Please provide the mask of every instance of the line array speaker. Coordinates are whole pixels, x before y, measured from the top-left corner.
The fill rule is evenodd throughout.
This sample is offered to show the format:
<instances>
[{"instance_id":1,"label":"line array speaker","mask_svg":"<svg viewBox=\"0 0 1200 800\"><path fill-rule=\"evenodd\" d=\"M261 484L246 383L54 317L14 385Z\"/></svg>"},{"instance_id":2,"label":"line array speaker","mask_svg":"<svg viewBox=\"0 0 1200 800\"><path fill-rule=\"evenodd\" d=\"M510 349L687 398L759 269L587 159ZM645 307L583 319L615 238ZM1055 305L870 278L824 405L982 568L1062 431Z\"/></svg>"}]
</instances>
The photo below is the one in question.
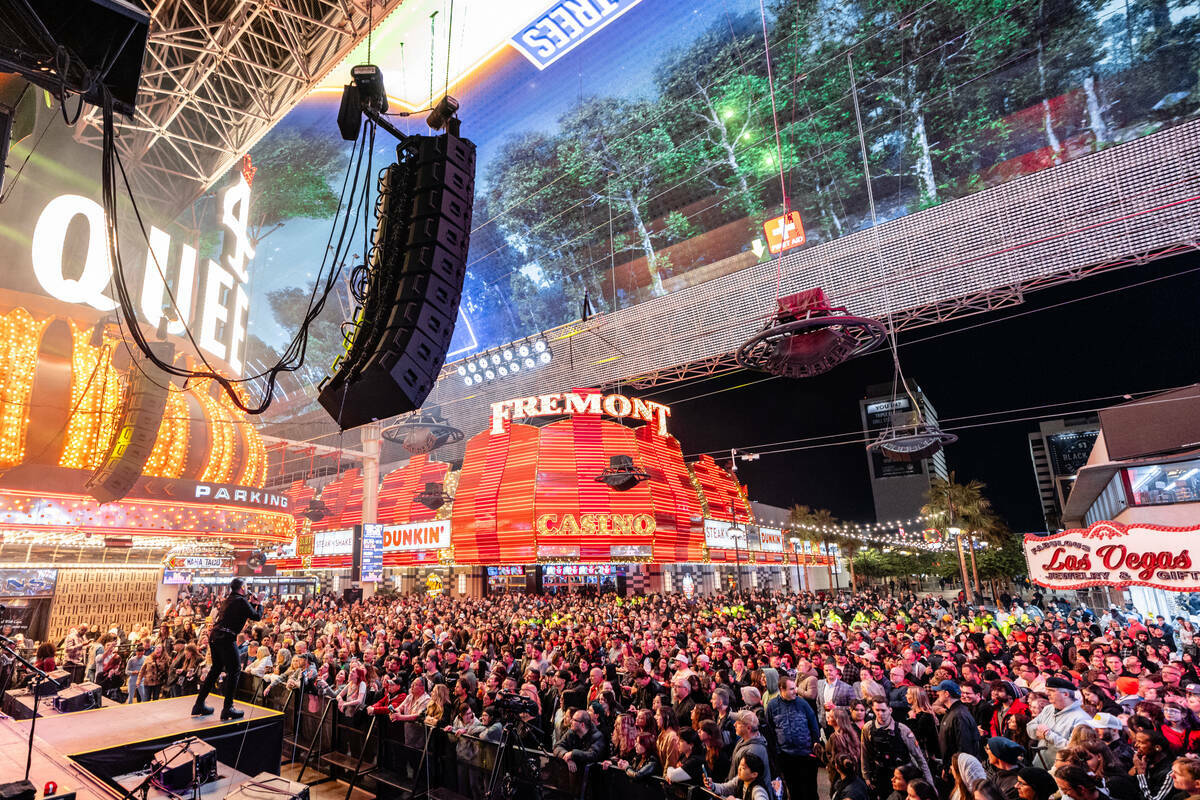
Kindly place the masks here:
<instances>
[{"instance_id":1,"label":"line array speaker","mask_svg":"<svg viewBox=\"0 0 1200 800\"><path fill-rule=\"evenodd\" d=\"M108 449L108 454L84 484L90 495L103 504L121 499L132 489L153 449L162 420L168 392L168 379L164 373L151 374L152 367L146 360L132 364L121 415ZM165 361L171 362L174 348L169 344L155 343L156 354Z\"/></svg>"},{"instance_id":2,"label":"line array speaker","mask_svg":"<svg viewBox=\"0 0 1200 800\"><path fill-rule=\"evenodd\" d=\"M456 321L464 278L474 195L475 145L449 133L434 137L413 137L398 149L398 160L380 174L376 229L368 262L369 274L363 305L355 314L355 330L348 347L320 388L318 401L343 429L418 409L431 390L444 362Z\"/></svg>"}]
</instances>

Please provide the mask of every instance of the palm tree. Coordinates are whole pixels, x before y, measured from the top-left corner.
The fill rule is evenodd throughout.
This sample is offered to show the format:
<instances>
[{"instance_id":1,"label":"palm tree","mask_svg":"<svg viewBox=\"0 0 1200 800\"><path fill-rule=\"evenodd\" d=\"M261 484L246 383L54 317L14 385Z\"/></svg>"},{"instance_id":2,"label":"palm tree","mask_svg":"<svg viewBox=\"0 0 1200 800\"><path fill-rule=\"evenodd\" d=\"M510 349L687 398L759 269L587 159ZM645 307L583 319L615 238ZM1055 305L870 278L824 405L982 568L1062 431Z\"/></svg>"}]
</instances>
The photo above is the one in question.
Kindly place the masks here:
<instances>
[{"instance_id":1,"label":"palm tree","mask_svg":"<svg viewBox=\"0 0 1200 800\"><path fill-rule=\"evenodd\" d=\"M976 535L992 545L1001 541L1006 529L1003 523L994 512L990 502L984 495L985 484L975 479L963 484L955 482L955 473L951 472L948 479L935 478L931 483L926 504L922 507L922 513L937 520L939 525L949 528L959 528L967 533L974 581L974 589L969 585L963 564L964 589L969 593L980 595L980 584L974 553Z\"/></svg>"},{"instance_id":2,"label":"palm tree","mask_svg":"<svg viewBox=\"0 0 1200 800\"><path fill-rule=\"evenodd\" d=\"M806 505L797 504L792 507L789 513L789 525L799 538L805 539L815 544L825 544L828 549L828 544L839 544L839 534L827 529L834 529L840 524L836 517L826 509L814 509ZM829 585L833 586L832 561L828 567Z\"/></svg>"}]
</instances>

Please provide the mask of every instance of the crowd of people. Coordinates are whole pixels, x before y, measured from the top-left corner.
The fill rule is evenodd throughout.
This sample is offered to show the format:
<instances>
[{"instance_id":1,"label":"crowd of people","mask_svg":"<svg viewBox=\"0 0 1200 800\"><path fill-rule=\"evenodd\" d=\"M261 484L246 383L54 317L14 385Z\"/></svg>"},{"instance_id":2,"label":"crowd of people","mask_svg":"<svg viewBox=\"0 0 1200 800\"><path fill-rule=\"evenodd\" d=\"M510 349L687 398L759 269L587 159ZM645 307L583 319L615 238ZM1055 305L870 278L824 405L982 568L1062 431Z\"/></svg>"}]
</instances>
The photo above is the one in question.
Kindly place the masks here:
<instances>
[{"instance_id":1,"label":"crowd of people","mask_svg":"<svg viewBox=\"0 0 1200 800\"><path fill-rule=\"evenodd\" d=\"M1044 599L1007 597L993 610L935 596L746 593L743 597L504 595L480 599L379 595L355 604L329 596L268 600L235 639L241 668L262 678L267 695L292 691L332 701L344 720L375 720L419 752L428 728L447 731L462 753L479 740L498 741L512 722L527 741L564 762L570 772L591 768L623 771L631 780L659 780L750 800L828 797L832 800L1078 800L1178 800L1200 794L1200 683L1194 627L1189 618L1144 617L1130 607L1094 611ZM194 692L206 675L210 626L197 614L173 617L127 636L133 654L121 662L122 632L93 633L81 627L39 657L82 664L100 683L124 688L131 700ZM188 606L212 611L219 598L210 597Z\"/></svg>"}]
</instances>

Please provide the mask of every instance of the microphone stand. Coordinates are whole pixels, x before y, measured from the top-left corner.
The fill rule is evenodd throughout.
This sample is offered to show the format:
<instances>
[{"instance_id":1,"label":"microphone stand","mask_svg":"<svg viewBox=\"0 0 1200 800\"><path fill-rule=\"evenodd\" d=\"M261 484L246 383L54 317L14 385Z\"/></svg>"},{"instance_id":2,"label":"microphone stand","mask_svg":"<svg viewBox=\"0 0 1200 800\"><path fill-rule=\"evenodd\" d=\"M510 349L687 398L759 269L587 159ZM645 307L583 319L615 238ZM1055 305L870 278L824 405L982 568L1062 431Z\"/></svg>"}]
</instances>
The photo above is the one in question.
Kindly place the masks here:
<instances>
[{"instance_id":1,"label":"microphone stand","mask_svg":"<svg viewBox=\"0 0 1200 800\"><path fill-rule=\"evenodd\" d=\"M0 635L0 647L6 651L15 659L25 666L31 673L30 683L33 687L33 712L27 745L27 757L24 780L28 781L31 766L36 720L39 716L38 709L39 692L42 686L42 682L51 680L47 674L22 656L20 654L11 640L4 636Z\"/></svg>"}]
</instances>

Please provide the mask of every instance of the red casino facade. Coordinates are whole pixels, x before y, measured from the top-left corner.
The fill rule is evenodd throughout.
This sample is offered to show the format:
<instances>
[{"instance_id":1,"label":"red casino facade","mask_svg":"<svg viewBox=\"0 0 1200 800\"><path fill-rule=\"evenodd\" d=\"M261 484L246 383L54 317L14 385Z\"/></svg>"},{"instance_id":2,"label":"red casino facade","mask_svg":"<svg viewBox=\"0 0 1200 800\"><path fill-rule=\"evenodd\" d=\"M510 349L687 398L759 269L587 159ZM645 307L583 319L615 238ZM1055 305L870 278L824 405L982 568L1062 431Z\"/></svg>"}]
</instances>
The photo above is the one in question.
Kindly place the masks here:
<instances>
[{"instance_id":1,"label":"red casino facade","mask_svg":"<svg viewBox=\"0 0 1200 800\"><path fill-rule=\"evenodd\" d=\"M377 506L384 584L406 591L434 584L451 592L552 591L593 586L629 591L734 588L777 588L806 580L809 570L824 572L822 557L785 545L783 530L755 518L745 487L707 454L687 464L679 442L667 430L668 407L588 389L494 404L492 426L467 440L460 469L418 454L380 479ZM304 481L287 490L297 521L297 538L272 560L279 571L348 570L354 565L353 542L362 521L363 476L358 469L345 472L318 491ZM641 479L629 489L618 490L597 478L620 457L630 458ZM452 500L432 509L415 499L429 483L442 483Z\"/></svg>"}]
</instances>

